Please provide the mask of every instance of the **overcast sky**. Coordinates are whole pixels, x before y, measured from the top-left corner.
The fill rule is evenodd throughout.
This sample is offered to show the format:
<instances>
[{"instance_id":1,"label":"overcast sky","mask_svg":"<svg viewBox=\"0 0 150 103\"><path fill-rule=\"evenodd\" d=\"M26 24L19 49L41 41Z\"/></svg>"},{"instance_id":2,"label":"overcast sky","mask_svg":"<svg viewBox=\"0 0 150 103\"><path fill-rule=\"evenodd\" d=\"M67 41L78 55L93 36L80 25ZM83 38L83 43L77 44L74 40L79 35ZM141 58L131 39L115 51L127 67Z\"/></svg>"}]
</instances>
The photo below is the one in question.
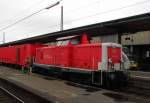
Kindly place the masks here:
<instances>
[{"instance_id":1,"label":"overcast sky","mask_svg":"<svg viewBox=\"0 0 150 103\"><path fill-rule=\"evenodd\" d=\"M150 12L150 0L63 0L60 4L48 10L44 10L37 14L22 22L17 24L12 27L0 32L0 44L2 41L2 35L4 31L6 35L6 42L22 39L28 37L30 37L47 33L58 31L60 30L60 8L62 4L64 7L64 29L68 29L81 26L92 24L100 22L107 21L120 18L136 15L145 13ZM1 12L0 21L0 29L1 29L21 19L43 8L59 0L0 0L0 14Z\"/></svg>"}]
</instances>

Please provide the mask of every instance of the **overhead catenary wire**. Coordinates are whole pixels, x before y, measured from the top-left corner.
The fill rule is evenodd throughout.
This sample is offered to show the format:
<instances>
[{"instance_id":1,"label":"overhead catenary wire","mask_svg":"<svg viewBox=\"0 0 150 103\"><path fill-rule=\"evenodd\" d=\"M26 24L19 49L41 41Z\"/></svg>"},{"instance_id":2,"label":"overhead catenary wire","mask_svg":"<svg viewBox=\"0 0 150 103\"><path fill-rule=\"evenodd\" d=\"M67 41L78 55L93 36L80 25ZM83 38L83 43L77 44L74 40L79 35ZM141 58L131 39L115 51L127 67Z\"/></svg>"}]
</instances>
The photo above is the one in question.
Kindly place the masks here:
<instances>
[{"instance_id":1,"label":"overhead catenary wire","mask_svg":"<svg viewBox=\"0 0 150 103\"><path fill-rule=\"evenodd\" d=\"M98 15L103 15L104 14L113 12L122 10L123 9L124 9L135 6L140 5L145 3L150 2L150 0L144 0L146 1L139 2L129 5L122 7L109 10L101 12L98 12L92 15L90 15L78 18L68 21L64 22L64 24L69 24L69 23L81 20L87 18ZM58 26L61 24L55 24L50 26L49 25L49 29L51 27Z\"/></svg>"},{"instance_id":2,"label":"overhead catenary wire","mask_svg":"<svg viewBox=\"0 0 150 103\"><path fill-rule=\"evenodd\" d=\"M0 22L0 24L5 23L9 21L10 21L14 18L19 14L30 9L34 6L39 4L43 2L43 0L39 0L38 2L32 4L28 7L27 8L20 11L18 12L20 13L16 13L18 14L12 17L11 16L11 20L10 19ZM85 5L81 7L79 7L75 9L70 10L63 13L70 13L68 12L72 11L70 12L75 11L78 9L81 9L88 6L99 3L99 2L103 2L101 1L96 1ZM56 15L55 14L55 16L56 16Z\"/></svg>"},{"instance_id":3,"label":"overhead catenary wire","mask_svg":"<svg viewBox=\"0 0 150 103\"><path fill-rule=\"evenodd\" d=\"M32 4L28 7L27 8L20 11L15 15L10 18L12 19L8 19L4 21L0 22L0 24L4 24L4 23L12 21L13 18L14 20L16 16L21 13L21 14L26 11L30 9L35 5L37 5L41 3L42 1L43 3L43 0L39 0L38 2Z\"/></svg>"},{"instance_id":4,"label":"overhead catenary wire","mask_svg":"<svg viewBox=\"0 0 150 103\"><path fill-rule=\"evenodd\" d=\"M130 7L139 5L149 2L150 0L146 0L144 1L138 2L125 6L117 8L112 9L107 11L99 12L96 13L92 15L86 16L84 17L96 16L94 15L99 15L111 12L118 11L122 9L124 9ZM102 1L96 1L89 4L85 5L84 6L73 9L66 11L64 11L65 16L72 14L73 14L77 11L81 11L79 10L86 8L84 7L89 7L96 4L100 3L105 0L100 0ZM58 16L60 15L56 15L54 16ZM74 20L73 19L73 21L74 21Z\"/></svg>"},{"instance_id":5,"label":"overhead catenary wire","mask_svg":"<svg viewBox=\"0 0 150 103\"><path fill-rule=\"evenodd\" d=\"M0 30L1 31L5 30L23 21L27 19L40 12L46 9L49 9L59 4L62 0L58 1L56 3L52 4L49 6L45 8L43 8L25 17L7 26L1 29Z\"/></svg>"},{"instance_id":6,"label":"overhead catenary wire","mask_svg":"<svg viewBox=\"0 0 150 103\"><path fill-rule=\"evenodd\" d=\"M100 0L102 1L95 1L82 6L83 7L78 7L67 11L63 11L64 14L66 15L70 15L70 14L82 9L85 9L85 7L89 7L102 2L103 1L105 0ZM59 16L59 14L55 15L52 15L56 17L57 16Z\"/></svg>"},{"instance_id":7,"label":"overhead catenary wire","mask_svg":"<svg viewBox=\"0 0 150 103\"><path fill-rule=\"evenodd\" d=\"M37 2L32 4L28 7L20 11L19 11L18 15L19 14L32 8L37 5L42 3L43 1L44 0L40 0Z\"/></svg>"},{"instance_id":8,"label":"overhead catenary wire","mask_svg":"<svg viewBox=\"0 0 150 103\"><path fill-rule=\"evenodd\" d=\"M118 8L112 9L107 11L99 12L98 12L94 14L82 17L77 18L69 21L65 22L66 24L70 23L81 20L87 18L92 17L98 15L103 15L104 14L113 12L122 10L123 9L124 9L135 6L147 3L148 2L150 2L150 0L144 0L146 1L139 2L129 5Z\"/></svg>"},{"instance_id":9,"label":"overhead catenary wire","mask_svg":"<svg viewBox=\"0 0 150 103\"><path fill-rule=\"evenodd\" d=\"M144 0L146 1L138 2L137 2L133 4L122 7L109 10L108 11L98 12L92 15L90 15L78 18L68 21L64 22L64 24L67 24L77 21L87 18L98 15L103 15L103 14L117 11L127 8L139 5L149 2L150 0ZM7 27L0 29L0 31L2 31L9 28L10 27L14 26L16 24L21 22L26 19L27 19L32 16L40 12L45 9L49 9L48 8L44 8L40 10L24 18L23 18L16 22L7 26ZM51 25L50 27L57 26L59 25L60 27L60 24L53 24L55 25ZM68 12L65 16L69 14ZM58 1L59 2L62 0ZM72 12L71 10L70 12Z\"/></svg>"},{"instance_id":10,"label":"overhead catenary wire","mask_svg":"<svg viewBox=\"0 0 150 103\"><path fill-rule=\"evenodd\" d=\"M67 11L63 13L74 13L74 11L81 10L81 9L85 9L85 7L91 7L93 5L103 2L105 0L100 0L102 1L95 1L82 6L83 7L78 7Z\"/></svg>"},{"instance_id":11,"label":"overhead catenary wire","mask_svg":"<svg viewBox=\"0 0 150 103\"><path fill-rule=\"evenodd\" d=\"M91 15L78 18L76 18L76 19L64 22L64 24L68 24L74 22L87 18L98 15L102 15L108 13L122 10L123 9L124 9L135 6L143 4L149 2L150 0L146 0L141 2L140 2L129 5L123 7L112 9L107 11L95 13L96 14ZM53 24L55 25L51 25L47 28L53 28L57 26L60 26L60 24ZM30 32L28 33L32 33L34 32Z\"/></svg>"}]
</instances>

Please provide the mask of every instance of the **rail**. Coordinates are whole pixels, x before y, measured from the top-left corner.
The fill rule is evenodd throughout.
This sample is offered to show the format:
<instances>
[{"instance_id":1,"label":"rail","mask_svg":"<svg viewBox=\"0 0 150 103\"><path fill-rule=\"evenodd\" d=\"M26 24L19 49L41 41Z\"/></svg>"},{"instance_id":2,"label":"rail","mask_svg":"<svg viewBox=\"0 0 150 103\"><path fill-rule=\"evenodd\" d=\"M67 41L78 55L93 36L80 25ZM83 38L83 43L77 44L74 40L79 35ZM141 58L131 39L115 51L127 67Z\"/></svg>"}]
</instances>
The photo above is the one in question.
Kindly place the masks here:
<instances>
[{"instance_id":1,"label":"rail","mask_svg":"<svg viewBox=\"0 0 150 103\"><path fill-rule=\"evenodd\" d=\"M3 103L25 103L25 102L10 92L4 88L2 87L0 87L0 102Z\"/></svg>"}]
</instances>

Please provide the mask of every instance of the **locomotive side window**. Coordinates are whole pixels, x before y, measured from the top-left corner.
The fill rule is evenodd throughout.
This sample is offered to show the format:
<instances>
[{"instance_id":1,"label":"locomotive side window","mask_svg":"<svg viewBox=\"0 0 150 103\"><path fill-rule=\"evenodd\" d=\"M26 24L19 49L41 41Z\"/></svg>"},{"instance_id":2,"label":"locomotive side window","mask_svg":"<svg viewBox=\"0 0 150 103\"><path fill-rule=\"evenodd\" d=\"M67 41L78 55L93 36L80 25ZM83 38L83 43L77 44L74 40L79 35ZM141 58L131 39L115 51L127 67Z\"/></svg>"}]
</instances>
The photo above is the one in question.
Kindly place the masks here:
<instances>
[{"instance_id":1,"label":"locomotive side window","mask_svg":"<svg viewBox=\"0 0 150 103\"><path fill-rule=\"evenodd\" d=\"M58 41L56 45L58 46L67 45L69 42L69 40L65 40L63 41Z\"/></svg>"},{"instance_id":2,"label":"locomotive side window","mask_svg":"<svg viewBox=\"0 0 150 103\"><path fill-rule=\"evenodd\" d=\"M80 44L80 40L77 38L69 40L58 41L57 43L57 47L58 46L68 45L70 41L71 43L71 44L75 45Z\"/></svg>"},{"instance_id":3,"label":"locomotive side window","mask_svg":"<svg viewBox=\"0 0 150 103\"><path fill-rule=\"evenodd\" d=\"M72 39L71 42L71 44L75 45L80 44L80 41L77 37L76 39Z\"/></svg>"}]
</instances>

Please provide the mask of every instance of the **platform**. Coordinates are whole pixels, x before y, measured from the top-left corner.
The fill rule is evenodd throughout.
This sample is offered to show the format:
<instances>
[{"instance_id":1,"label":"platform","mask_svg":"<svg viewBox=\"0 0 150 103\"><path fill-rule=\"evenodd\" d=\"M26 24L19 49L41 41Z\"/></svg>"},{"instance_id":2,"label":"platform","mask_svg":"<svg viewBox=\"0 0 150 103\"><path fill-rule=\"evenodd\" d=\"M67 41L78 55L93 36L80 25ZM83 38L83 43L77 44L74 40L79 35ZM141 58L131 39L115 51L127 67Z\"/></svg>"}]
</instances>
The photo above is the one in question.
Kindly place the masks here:
<instances>
[{"instance_id":1,"label":"platform","mask_svg":"<svg viewBox=\"0 0 150 103\"><path fill-rule=\"evenodd\" d=\"M63 80L60 80L36 74L30 74L32 75L22 73L21 71L15 70L11 68L0 66L0 78L7 80L25 89L43 97L53 102L54 103L101 103L125 103L150 103L150 101L147 99L139 97L132 95L124 94L116 92L110 91L103 89L99 89L93 88L86 86L80 85Z\"/></svg>"},{"instance_id":2,"label":"platform","mask_svg":"<svg viewBox=\"0 0 150 103\"><path fill-rule=\"evenodd\" d=\"M145 79L150 81L150 72L137 71L129 71L131 77L138 78Z\"/></svg>"}]
</instances>

